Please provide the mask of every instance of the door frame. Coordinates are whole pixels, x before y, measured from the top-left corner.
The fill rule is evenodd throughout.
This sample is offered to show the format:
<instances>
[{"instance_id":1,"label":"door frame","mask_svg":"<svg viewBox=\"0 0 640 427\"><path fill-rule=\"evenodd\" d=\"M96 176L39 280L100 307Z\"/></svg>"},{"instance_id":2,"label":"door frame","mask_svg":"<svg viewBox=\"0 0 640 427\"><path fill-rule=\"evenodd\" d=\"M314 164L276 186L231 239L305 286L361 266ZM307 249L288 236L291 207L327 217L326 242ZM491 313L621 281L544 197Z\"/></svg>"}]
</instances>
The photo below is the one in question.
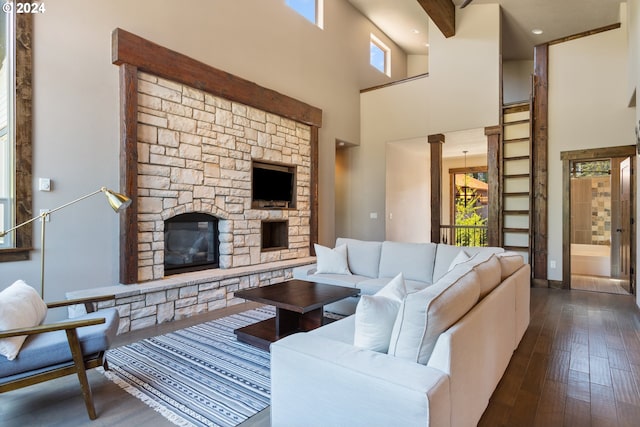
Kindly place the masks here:
<instances>
[{"instance_id":1,"label":"door frame","mask_svg":"<svg viewBox=\"0 0 640 427\"><path fill-rule=\"evenodd\" d=\"M562 216L563 224L571 224L571 163L574 161L585 161L605 158L624 157L631 157L631 219L632 217L630 252L631 261L629 282L630 281L631 294L636 295L635 277L636 277L635 247L636 235L636 220L635 183L636 145L630 145L628 146L607 147L592 149L588 149L560 152L561 156L563 173L563 209ZM562 249L562 268L563 272L562 289L571 289L571 226L563 226Z\"/></svg>"}]
</instances>

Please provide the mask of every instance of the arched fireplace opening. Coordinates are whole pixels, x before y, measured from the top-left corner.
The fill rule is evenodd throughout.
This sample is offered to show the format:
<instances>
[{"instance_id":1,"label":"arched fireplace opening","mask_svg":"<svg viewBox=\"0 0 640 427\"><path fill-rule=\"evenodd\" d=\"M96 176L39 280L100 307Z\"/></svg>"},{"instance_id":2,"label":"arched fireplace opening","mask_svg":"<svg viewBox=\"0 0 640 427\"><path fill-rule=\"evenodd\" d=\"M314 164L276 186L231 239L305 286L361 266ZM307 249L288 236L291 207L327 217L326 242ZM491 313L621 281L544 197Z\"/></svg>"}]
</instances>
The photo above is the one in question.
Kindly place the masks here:
<instances>
[{"instance_id":1,"label":"arched fireplace opening","mask_svg":"<svg viewBox=\"0 0 640 427\"><path fill-rule=\"evenodd\" d=\"M164 221L164 274L168 275L214 268L219 268L219 254L218 219L211 215L203 213L185 213L173 217Z\"/></svg>"}]
</instances>

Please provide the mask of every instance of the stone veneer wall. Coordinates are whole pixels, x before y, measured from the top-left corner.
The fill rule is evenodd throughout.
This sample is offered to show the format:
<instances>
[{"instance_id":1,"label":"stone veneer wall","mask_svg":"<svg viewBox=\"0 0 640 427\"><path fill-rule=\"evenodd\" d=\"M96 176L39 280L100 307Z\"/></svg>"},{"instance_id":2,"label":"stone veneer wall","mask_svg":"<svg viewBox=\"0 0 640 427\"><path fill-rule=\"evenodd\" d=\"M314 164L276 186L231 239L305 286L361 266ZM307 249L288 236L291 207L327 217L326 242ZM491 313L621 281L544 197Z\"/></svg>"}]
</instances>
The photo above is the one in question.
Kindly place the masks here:
<instances>
[{"instance_id":1,"label":"stone veneer wall","mask_svg":"<svg viewBox=\"0 0 640 427\"><path fill-rule=\"evenodd\" d=\"M164 220L179 214L191 212L203 212L219 217L220 245L220 268L225 269L308 257L310 242L310 172L311 164L310 129L307 125L212 95L194 88L139 72L138 77L138 193L136 199L138 206L138 278L140 282L161 279L164 275ZM285 164L296 167L296 208L284 210L251 209L251 160ZM289 220L289 248L281 250L261 252L261 220Z\"/></svg>"},{"instance_id":2,"label":"stone veneer wall","mask_svg":"<svg viewBox=\"0 0 640 427\"><path fill-rule=\"evenodd\" d=\"M206 270L170 276L161 280L144 282L140 284L110 286L66 293L69 299L81 298L99 295L114 295L115 299L98 303L98 308L116 307L119 313L120 321L118 333L123 333L189 317L244 302L233 295L236 290L275 284L292 278L292 268L313 262L313 256L301 259L280 261L262 265L225 269ZM74 317L85 312L83 304L69 308L69 316Z\"/></svg>"}]
</instances>

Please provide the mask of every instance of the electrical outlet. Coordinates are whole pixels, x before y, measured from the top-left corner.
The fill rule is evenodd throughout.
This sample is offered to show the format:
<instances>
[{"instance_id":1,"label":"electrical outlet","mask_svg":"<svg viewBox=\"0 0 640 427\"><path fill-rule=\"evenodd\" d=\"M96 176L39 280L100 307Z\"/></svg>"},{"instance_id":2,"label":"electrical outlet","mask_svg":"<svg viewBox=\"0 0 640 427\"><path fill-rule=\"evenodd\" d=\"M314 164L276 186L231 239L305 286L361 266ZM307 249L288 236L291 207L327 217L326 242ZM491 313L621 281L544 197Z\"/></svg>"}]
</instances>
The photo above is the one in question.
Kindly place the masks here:
<instances>
[{"instance_id":1,"label":"electrical outlet","mask_svg":"<svg viewBox=\"0 0 640 427\"><path fill-rule=\"evenodd\" d=\"M371 212L370 215L370 219L377 219L378 217L378 213L376 212Z\"/></svg>"},{"instance_id":2,"label":"electrical outlet","mask_svg":"<svg viewBox=\"0 0 640 427\"><path fill-rule=\"evenodd\" d=\"M48 210L50 209L40 209L40 215L42 215L50 211ZM44 218L46 222L50 222L50 215L47 215L42 218Z\"/></svg>"},{"instance_id":3,"label":"electrical outlet","mask_svg":"<svg viewBox=\"0 0 640 427\"><path fill-rule=\"evenodd\" d=\"M550 260L550 267L551 269L555 269L556 267L556 261L554 260Z\"/></svg>"}]
</instances>

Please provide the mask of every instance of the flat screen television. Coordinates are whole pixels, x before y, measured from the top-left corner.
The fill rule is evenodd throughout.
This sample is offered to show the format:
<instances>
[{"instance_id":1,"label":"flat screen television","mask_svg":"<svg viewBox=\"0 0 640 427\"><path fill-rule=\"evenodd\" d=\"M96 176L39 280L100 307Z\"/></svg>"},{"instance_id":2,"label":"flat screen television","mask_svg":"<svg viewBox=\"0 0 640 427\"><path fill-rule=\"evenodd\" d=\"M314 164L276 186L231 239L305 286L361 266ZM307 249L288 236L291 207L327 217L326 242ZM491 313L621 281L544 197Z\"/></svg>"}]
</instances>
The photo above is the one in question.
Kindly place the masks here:
<instances>
[{"instance_id":1,"label":"flat screen television","mask_svg":"<svg viewBox=\"0 0 640 427\"><path fill-rule=\"evenodd\" d=\"M295 172L288 167L263 165L254 163L252 175L252 197L253 201L264 207L293 207L293 199L295 179Z\"/></svg>"}]
</instances>

